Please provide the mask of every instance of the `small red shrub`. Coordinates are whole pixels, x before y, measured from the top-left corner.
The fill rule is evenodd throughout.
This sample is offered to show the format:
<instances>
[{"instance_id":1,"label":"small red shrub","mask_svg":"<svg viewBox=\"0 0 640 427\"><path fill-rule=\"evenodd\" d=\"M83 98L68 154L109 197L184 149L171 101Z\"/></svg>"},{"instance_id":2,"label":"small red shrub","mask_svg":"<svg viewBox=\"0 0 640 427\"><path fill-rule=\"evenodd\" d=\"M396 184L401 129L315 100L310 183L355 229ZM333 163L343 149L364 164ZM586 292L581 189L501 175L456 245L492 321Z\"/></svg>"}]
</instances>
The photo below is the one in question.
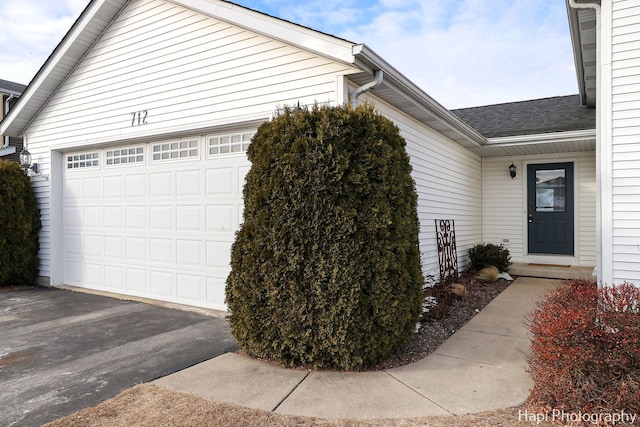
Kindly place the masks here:
<instances>
[{"instance_id":1,"label":"small red shrub","mask_svg":"<svg viewBox=\"0 0 640 427\"><path fill-rule=\"evenodd\" d=\"M528 360L531 374L535 384L528 402L536 408L549 410L554 409L569 412L610 413L623 411L637 414L640 410L640 288L626 283L620 286L599 288L595 283L586 281L572 281L554 291L539 303L530 323L532 338L532 350Z\"/></svg>"}]
</instances>

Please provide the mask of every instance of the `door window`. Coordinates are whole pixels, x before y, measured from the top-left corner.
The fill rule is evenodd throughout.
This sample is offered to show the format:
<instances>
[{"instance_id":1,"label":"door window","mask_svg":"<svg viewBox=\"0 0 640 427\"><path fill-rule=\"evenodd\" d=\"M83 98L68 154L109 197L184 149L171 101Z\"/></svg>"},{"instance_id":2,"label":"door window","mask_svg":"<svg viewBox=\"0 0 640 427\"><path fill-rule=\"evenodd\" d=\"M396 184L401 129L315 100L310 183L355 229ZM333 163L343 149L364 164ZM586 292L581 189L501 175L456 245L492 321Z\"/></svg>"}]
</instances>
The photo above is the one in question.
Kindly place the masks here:
<instances>
[{"instance_id":1,"label":"door window","mask_svg":"<svg viewBox=\"0 0 640 427\"><path fill-rule=\"evenodd\" d=\"M535 179L536 181L535 187L536 191L536 212L565 212L566 182L565 169L555 169L553 170L537 170Z\"/></svg>"}]
</instances>

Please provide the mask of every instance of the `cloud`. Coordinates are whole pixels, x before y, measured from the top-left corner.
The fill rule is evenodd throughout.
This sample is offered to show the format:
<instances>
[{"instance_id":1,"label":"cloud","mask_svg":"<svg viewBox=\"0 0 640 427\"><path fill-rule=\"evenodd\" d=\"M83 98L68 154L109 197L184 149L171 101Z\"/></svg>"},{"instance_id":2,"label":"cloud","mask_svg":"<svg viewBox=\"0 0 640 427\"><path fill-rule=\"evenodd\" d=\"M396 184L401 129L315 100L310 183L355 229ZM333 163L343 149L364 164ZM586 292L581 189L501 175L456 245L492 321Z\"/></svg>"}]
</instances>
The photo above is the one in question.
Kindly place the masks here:
<instances>
[{"instance_id":1,"label":"cloud","mask_svg":"<svg viewBox=\"0 0 640 427\"><path fill-rule=\"evenodd\" d=\"M376 16L367 24L342 33L345 38L363 41L447 108L454 108L577 93L572 53L564 5L554 0L541 1L527 0L493 0L489 3L483 0L443 1L424 0L415 2L411 11L390 9Z\"/></svg>"},{"instance_id":2,"label":"cloud","mask_svg":"<svg viewBox=\"0 0 640 427\"><path fill-rule=\"evenodd\" d=\"M3 30L3 40L0 44L0 62L2 66L1 79L13 81L24 84L28 83L64 36L87 3L85 0L73 0L50 2L45 2L34 0L0 0L0 26Z\"/></svg>"},{"instance_id":3,"label":"cloud","mask_svg":"<svg viewBox=\"0 0 640 427\"><path fill-rule=\"evenodd\" d=\"M564 2L552 0L380 0L373 2L328 0L324 1L240 0L240 3L307 26L359 43L365 43L429 94L448 108L480 105L577 93L575 73Z\"/></svg>"},{"instance_id":4,"label":"cloud","mask_svg":"<svg viewBox=\"0 0 640 427\"><path fill-rule=\"evenodd\" d=\"M430 95L448 108L455 108L578 93L564 1L554 0L342 0L236 0L239 4L358 43L365 43ZM0 28L11 37L0 38L0 78L27 84L77 18L89 0L62 0L54 2L35 0L0 0Z\"/></svg>"}]
</instances>

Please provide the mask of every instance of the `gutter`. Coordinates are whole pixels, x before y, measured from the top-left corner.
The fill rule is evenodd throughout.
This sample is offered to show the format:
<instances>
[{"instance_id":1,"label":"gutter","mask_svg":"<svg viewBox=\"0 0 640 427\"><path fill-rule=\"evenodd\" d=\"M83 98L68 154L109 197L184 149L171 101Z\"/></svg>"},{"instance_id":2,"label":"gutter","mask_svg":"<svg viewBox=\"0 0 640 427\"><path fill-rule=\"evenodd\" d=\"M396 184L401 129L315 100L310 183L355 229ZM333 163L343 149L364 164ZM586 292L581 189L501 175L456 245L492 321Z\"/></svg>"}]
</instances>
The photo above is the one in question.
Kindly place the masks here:
<instances>
[{"instance_id":1,"label":"gutter","mask_svg":"<svg viewBox=\"0 0 640 427\"><path fill-rule=\"evenodd\" d=\"M353 64L361 69L372 73L376 70L384 70L385 85L411 102L418 108L426 112L442 125L454 132L466 143L453 139L461 145L471 149L481 147L486 142L486 138L456 116L417 86L391 65L364 44L353 45L352 51L354 60Z\"/></svg>"},{"instance_id":2,"label":"gutter","mask_svg":"<svg viewBox=\"0 0 640 427\"><path fill-rule=\"evenodd\" d=\"M10 108L10 101L14 98L14 94L10 94L5 101L4 108L4 115L5 117L8 113ZM10 143L9 138L9 136L4 136L4 142L0 150L4 150L8 148ZM2 118L0 118L1 122Z\"/></svg>"},{"instance_id":3,"label":"gutter","mask_svg":"<svg viewBox=\"0 0 640 427\"><path fill-rule=\"evenodd\" d=\"M383 80L384 74L382 70L377 70L374 74L376 78L372 81L355 89L351 95L351 100L353 109L357 108L357 101L359 96L381 84Z\"/></svg>"}]
</instances>

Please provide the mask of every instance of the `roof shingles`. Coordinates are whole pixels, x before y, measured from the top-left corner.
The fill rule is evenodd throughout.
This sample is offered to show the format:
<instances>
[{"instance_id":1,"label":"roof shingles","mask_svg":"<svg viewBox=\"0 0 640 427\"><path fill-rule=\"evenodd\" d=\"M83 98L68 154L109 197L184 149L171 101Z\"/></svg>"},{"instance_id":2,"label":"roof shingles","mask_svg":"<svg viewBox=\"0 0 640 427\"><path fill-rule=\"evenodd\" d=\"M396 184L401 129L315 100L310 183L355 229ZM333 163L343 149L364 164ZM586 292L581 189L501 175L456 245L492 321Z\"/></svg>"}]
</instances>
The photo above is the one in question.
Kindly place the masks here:
<instances>
[{"instance_id":1,"label":"roof shingles","mask_svg":"<svg viewBox=\"0 0 640 427\"><path fill-rule=\"evenodd\" d=\"M453 110L454 114L487 138L492 138L522 135L595 129L596 109L588 108L581 104L579 95L570 95L533 100Z\"/></svg>"}]
</instances>

